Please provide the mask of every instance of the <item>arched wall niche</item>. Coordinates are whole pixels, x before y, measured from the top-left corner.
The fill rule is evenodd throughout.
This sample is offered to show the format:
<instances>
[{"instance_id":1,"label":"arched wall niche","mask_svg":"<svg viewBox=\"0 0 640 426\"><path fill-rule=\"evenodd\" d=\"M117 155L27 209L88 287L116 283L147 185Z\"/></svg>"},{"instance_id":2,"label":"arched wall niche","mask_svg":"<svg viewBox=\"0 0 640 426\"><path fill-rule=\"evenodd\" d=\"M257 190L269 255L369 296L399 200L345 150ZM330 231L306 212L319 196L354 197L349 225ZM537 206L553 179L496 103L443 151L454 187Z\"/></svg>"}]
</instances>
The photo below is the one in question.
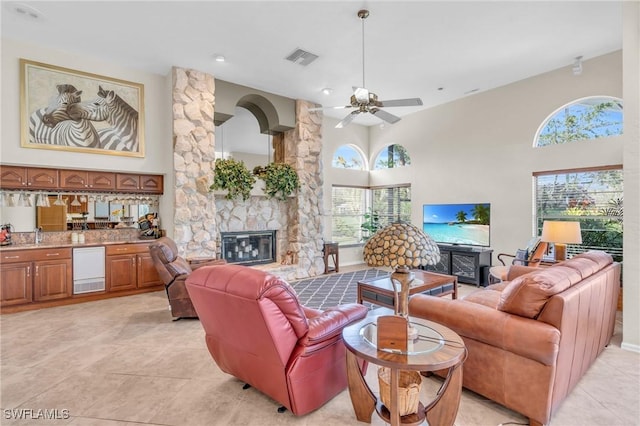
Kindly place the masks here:
<instances>
[{"instance_id":1,"label":"arched wall niche","mask_svg":"<svg viewBox=\"0 0 640 426\"><path fill-rule=\"evenodd\" d=\"M261 133L277 134L290 130L295 127L295 100L276 95L239 85L215 79L215 105L214 122L217 127L234 116L235 107L240 106L250 111L258 121Z\"/></svg>"}]
</instances>

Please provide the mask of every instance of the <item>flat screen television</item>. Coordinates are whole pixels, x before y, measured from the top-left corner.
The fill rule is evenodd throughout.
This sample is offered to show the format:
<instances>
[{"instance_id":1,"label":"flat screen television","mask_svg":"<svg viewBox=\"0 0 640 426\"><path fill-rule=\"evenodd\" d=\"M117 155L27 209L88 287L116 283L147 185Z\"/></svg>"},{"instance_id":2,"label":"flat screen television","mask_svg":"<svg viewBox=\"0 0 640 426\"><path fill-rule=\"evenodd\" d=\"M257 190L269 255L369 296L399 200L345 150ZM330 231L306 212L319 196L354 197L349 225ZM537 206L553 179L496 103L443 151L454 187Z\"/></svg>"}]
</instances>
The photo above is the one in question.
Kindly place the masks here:
<instances>
[{"instance_id":1,"label":"flat screen television","mask_svg":"<svg viewBox=\"0 0 640 426\"><path fill-rule=\"evenodd\" d=\"M471 203L467 204L423 204L423 231L436 242L445 244L479 246L490 246L490 203Z\"/></svg>"}]
</instances>

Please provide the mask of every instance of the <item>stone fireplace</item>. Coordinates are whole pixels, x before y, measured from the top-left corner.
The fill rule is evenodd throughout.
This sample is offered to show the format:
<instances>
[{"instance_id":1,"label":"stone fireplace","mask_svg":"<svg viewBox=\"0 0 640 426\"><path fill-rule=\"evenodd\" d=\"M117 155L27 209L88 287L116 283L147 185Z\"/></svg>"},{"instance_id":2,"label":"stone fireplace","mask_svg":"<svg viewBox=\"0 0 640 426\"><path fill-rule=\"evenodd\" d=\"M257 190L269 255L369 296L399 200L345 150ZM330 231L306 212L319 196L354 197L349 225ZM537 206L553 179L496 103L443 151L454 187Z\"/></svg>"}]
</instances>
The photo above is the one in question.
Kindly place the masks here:
<instances>
[{"instance_id":1,"label":"stone fireplace","mask_svg":"<svg viewBox=\"0 0 640 426\"><path fill-rule=\"evenodd\" d=\"M266 231L226 232L221 232L221 257L229 263L245 265L252 265L267 264L276 262L276 230L268 230Z\"/></svg>"},{"instance_id":2,"label":"stone fireplace","mask_svg":"<svg viewBox=\"0 0 640 426\"><path fill-rule=\"evenodd\" d=\"M240 233L274 230L275 256L291 253L294 260L290 265L281 265L277 258L268 266L270 272L289 280L318 275L324 271L323 250L322 160L320 156L322 148L322 112L310 112L309 108L317 105L296 99L294 108L295 124L286 130L278 123L275 108L267 98L269 94L257 95L249 93L236 100L222 99L221 104L241 105L260 116L263 111L270 132L281 132L283 136L284 162L293 166L299 176L301 185L295 196L285 201L278 201L255 194L248 200L226 200L223 196L209 192L215 158L215 130L214 121L216 98L216 85L213 76L196 70L173 67L174 186L175 190L174 238L182 256L203 256L222 255L221 233L233 232Z\"/></svg>"}]
</instances>

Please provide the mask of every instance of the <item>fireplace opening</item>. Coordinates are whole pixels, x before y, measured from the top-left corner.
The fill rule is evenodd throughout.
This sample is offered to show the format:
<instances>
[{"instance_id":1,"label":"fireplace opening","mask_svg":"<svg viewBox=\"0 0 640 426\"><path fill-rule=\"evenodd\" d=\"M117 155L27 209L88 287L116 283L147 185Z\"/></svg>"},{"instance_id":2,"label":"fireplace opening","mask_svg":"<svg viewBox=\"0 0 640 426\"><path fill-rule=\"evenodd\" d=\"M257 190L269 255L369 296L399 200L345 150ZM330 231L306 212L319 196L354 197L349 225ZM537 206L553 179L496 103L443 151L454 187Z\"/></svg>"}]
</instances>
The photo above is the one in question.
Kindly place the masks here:
<instances>
[{"instance_id":1,"label":"fireplace opening","mask_svg":"<svg viewBox=\"0 0 640 426\"><path fill-rule=\"evenodd\" d=\"M255 231L233 232L221 232L221 256L229 263L245 265L252 265L272 263L276 261L276 246L275 242L276 231Z\"/></svg>"}]
</instances>

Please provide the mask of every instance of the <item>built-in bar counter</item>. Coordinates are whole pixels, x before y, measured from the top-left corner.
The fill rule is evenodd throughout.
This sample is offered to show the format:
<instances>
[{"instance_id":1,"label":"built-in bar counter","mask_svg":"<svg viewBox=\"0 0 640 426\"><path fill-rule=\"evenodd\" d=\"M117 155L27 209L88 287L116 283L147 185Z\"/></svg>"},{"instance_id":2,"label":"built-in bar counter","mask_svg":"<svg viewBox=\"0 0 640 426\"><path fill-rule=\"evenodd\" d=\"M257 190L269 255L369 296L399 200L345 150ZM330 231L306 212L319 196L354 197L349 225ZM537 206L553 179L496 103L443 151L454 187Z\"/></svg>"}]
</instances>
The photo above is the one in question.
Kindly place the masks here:
<instances>
[{"instance_id":1,"label":"built-in bar counter","mask_svg":"<svg viewBox=\"0 0 640 426\"><path fill-rule=\"evenodd\" d=\"M103 299L162 290L164 286L153 264L148 247L154 240L142 240L127 234L114 233L113 238L91 238L105 235L96 231L85 231L87 238L85 243L71 243L71 233L61 233L64 237L69 234L68 241L45 241L36 245L35 239L0 247L0 307L3 314ZM104 265L103 284L96 290L80 293L74 291L74 253L78 254L81 250L73 249L104 247ZM94 266L85 265L85 270Z\"/></svg>"}]
</instances>

